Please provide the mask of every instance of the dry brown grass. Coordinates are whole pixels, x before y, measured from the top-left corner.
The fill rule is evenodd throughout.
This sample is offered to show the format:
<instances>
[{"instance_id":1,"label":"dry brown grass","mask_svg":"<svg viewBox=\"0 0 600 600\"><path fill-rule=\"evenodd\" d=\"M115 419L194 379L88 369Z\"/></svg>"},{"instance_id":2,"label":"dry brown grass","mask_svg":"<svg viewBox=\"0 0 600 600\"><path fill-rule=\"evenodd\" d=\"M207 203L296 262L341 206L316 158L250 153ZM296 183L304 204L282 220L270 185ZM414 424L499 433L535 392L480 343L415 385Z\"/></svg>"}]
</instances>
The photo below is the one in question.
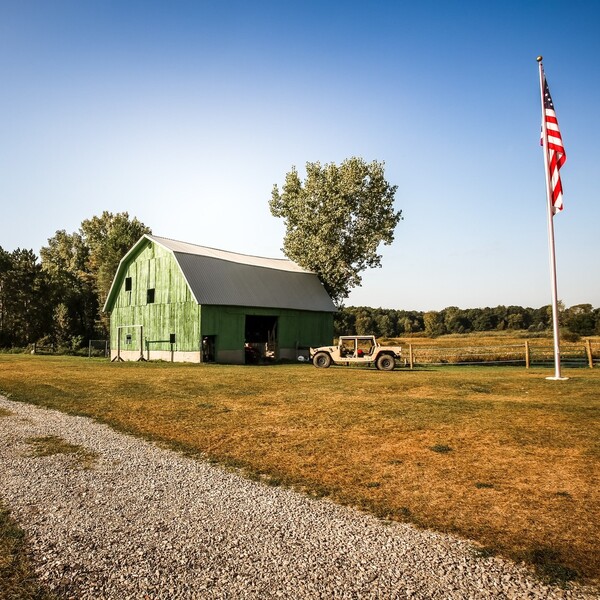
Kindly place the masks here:
<instances>
[{"instance_id":1,"label":"dry brown grass","mask_svg":"<svg viewBox=\"0 0 600 600\"><path fill-rule=\"evenodd\" d=\"M255 367L209 365L117 364L85 359L0 355L0 391L12 393L13 398L90 416L120 428L244 470L248 475L295 487L388 517L459 534L477 541L488 550L556 567L589 578L599 578L600 504L598 500L600 369L564 370L570 381L553 383L544 378L553 372L505 367L454 367L386 373L371 370L337 367L322 371L306 365Z\"/></svg>"}]
</instances>

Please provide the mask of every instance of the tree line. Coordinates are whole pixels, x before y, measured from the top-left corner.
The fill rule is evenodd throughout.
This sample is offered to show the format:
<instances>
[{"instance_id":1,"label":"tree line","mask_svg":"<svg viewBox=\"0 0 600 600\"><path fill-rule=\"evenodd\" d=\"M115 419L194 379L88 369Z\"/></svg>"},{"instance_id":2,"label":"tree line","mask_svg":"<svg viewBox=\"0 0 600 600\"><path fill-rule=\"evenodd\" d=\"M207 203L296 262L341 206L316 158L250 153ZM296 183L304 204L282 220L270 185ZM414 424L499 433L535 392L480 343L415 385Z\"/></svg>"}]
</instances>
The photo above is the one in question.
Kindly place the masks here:
<instances>
[{"instance_id":1,"label":"tree line","mask_svg":"<svg viewBox=\"0 0 600 600\"><path fill-rule=\"evenodd\" d=\"M20 248L10 253L0 247L0 348L24 348L32 344L49 345L60 351L76 351L92 339L107 339L109 331L108 317L102 310L120 260L143 234L152 233L149 228L126 212L114 214L105 211L101 215L84 220L77 231L70 233L60 229L40 251L39 257L31 250ZM542 333L552 328L551 306L544 306L536 309L517 306L499 306L492 308L461 309L457 307L448 307L440 311L411 311L365 307L341 307L335 317L335 335L374 334L381 337L400 337L410 334L438 335L505 330L523 330ZM573 335L587 335L600 334L600 309L594 309L591 304L580 304L567 308L560 304L560 324Z\"/></svg>"},{"instance_id":2,"label":"tree line","mask_svg":"<svg viewBox=\"0 0 600 600\"><path fill-rule=\"evenodd\" d=\"M378 336L391 338L420 333L432 337L448 334L456 334L510 330L528 331L533 333L544 332L552 329L552 312L551 305L538 308L526 308L519 306L503 306L467 309L461 309L454 306L438 311L411 311L364 307L342 307L334 317L335 335L354 335L373 334ZM594 309L591 304L579 304L566 309L563 303L559 303L559 322L565 333L574 336L600 335L600 308Z\"/></svg>"},{"instance_id":3,"label":"tree line","mask_svg":"<svg viewBox=\"0 0 600 600\"><path fill-rule=\"evenodd\" d=\"M0 247L0 348L26 347L34 343L53 346L60 351L75 351L92 339L104 339L108 337L108 317L101 311L120 260L142 235L152 231L135 218L130 218L127 212L114 214L106 211L101 215L84 220L78 230L72 233L60 229L40 251L39 257L30 249L19 249L9 252Z\"/></svg>"}]
</instances>

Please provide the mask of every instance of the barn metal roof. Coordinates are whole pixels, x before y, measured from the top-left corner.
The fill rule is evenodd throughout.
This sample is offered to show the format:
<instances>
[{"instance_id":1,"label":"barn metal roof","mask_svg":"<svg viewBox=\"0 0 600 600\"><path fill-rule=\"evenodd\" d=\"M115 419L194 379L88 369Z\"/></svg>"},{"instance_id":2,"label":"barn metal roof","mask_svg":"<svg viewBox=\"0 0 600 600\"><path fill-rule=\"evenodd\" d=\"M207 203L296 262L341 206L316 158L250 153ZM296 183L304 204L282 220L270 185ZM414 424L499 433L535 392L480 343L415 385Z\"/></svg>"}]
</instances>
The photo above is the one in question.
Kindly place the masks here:
<instances>
[{"instance_id":1,"label":"barn metal roof","mask_svg":"<svg viewBox=\"0 0 600 600\"><path fill-rule=\"evenodd\" d=\"M295 309L312 311L335 312L336 308L316 274L302 268L292 261L285 259L276 259L252 256L205 247L156 236L144 235L122 260L112 287L120 280L128 258L146 239L172 252L193 295L199 304ZM117 292L111 288L104 310L110 310Z\"/></svg>"},{"instance_id":2,"label":"barn metal roof","mask_svg":"<svg viewBox=\"0 0 600 600\"><path fill-rule=\"evenodd\" d=\"M298 272L311 273L311 271L305 270L292 261L285 259L268 258L249 255L216 249L156 236L148 235L147 238L156 242L173 252L208 257L244 264L294 272Z\"/></svg>"}]
</instances>

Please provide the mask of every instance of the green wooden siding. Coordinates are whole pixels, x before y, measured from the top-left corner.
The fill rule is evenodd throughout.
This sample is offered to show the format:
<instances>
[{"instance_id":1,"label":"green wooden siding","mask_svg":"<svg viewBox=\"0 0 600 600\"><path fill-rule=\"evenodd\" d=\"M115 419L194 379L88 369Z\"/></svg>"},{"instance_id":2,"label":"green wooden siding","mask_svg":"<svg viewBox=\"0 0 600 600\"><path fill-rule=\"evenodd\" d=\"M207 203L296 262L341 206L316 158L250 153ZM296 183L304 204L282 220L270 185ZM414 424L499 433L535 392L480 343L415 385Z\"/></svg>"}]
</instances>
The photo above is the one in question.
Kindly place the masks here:
<instances>
[{"instance_id":1,"label":"green wooden siding","mask_svg":"<svg viewBox=\"0 0 600 600\"><path fill-rule=\"evenodd\" d=\"M120 290L111 315L111 348L117 348L117 334L121 336L121 350L139 350L139 329L119 329L119 326L143 325L143 342L150 341L150 350L170 350L169 337L171 333L176 333L176 351L200 351L200 308L195 301L172 254L159 246L150 243L130 260L119 284ZM147 294L149 289L154 289L154 303L147 304ZM125 344L127 334L133 334L132 343L128 348ZM125 291L125 280L131 277L131 291ZM162 339L167 342L156 343Z\"/></svg>"},{"instance_id":2,"label":"green wooden siding","mask_svg":"<svg viewBox=\"0 0 600 600\"><path fill-rule=\"evenodd\" d=\"M279 343L280 347L294 348L296 343L300 346L320 346L332 343L333 333L333 313L327 313L300 311L282 311L279 321Z\"/></svg>"},{"instance_id":3,"label":"green wooden siding","mask_svg":"<svg viewBox=\"0 0 600 600\"><path fill-rule=\"evenodd\" d=\"M119 273L120 281L115 281L117 293L111 311L111 349L115 352L119 345L122 351L143 351L146 357L147 341L151 351L170 351L169 334L176 334L175 352L200 353L201 339L205 336L215 336L217 362L222 351L222 361L243 362L246 320L247 315L277 317L278 347L282 349L294 350L294 348L331 344L333 331L333 313L285 309L208 305L198 306L172 253L166 249L149 241L130 257ZM148 303L148 289L154 289L154 302ZM126 290L126 282L129 277L131 281L131 291ZM140 339L140 330L139 325L143 326Z\"/></svg>"},{"instance_id":4,"label":"green wooden siding","mask_svg":"<svg viewBox=\"0 0 600 600\"><path fill-rule=\"evenodd\" d=\"M245 319L247 315L272 316L278 317L278 345L282 348L293 348L297 346L318 346L332 343L333 325L333 313L325 313L284 309L257 308L253 307L211 306L204 305L201 310L202 336L217 335L217 351L239 350L243 347L245 340Z\"/></svg>"}]
</instances>

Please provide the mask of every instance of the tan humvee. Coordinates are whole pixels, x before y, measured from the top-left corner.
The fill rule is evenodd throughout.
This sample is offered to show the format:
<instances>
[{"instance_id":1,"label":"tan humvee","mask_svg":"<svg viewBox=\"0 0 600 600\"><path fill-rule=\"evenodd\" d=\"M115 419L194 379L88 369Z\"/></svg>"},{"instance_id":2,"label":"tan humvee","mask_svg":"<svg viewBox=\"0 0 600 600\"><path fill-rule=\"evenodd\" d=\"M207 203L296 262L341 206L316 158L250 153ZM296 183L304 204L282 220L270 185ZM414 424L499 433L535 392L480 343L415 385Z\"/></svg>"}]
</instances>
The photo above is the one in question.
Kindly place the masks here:
<instances>
[{"instance_id":1,"label":"tan humvee","mask_svg":"<svg viewBox=\"0 0 600 600\"><path fill-rule=\"evenodd\" d=\"M397 346L381 346L374 336L341 336L337 346L326 346L315 348L310 348L310 356L314 366L320 368L328 368L332 362L336 364L374 364L378 369L388 371L393 370L401 356L401 348Z\"/></svg>"}]
</instances>

